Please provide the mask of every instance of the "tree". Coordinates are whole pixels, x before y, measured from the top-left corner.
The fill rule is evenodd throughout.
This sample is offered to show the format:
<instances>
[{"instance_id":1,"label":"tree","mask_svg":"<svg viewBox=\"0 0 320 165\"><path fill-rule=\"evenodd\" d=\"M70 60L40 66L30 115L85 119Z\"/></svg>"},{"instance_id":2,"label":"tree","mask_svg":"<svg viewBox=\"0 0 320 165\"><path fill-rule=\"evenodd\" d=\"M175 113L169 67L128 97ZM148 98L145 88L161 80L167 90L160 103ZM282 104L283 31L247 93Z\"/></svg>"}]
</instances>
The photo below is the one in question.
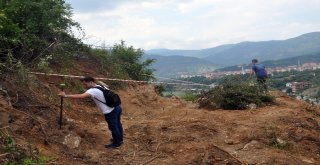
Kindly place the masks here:
<instances>
[{"instance_id":1,"label":"tree","mask_svg":"<svg viewBox=\"0 0 320 165\"><path fill-rule=\"evenodd\" d=\"M318 98L319 100L320 96L320 90L318 90L316 94L315 98Z\"/></svg>"},{"instance_id":2,"label":"tree","mask_svg":"<svg viewBox=\"0 0 320 165\"><path fill-rule=\"evenodd\" d=\"M76 50L75 46L81 46L81 40L76 38L72 32L72 27L81 30L80 25L71 19L71 7L63 0L7 0L5 1L1 1L0 6L0 23L1 21L0 30L1 34L0 41L0 49L1 57L7 56L9 52L12 52L13 57L18 61L31 66L37 63L41 58L45 58L48 56L56 56L59 51L66 49L68 52Z\"/></svg>"},{"instance_id":3,"label":"tree","mask_svg":"<svg viewBox=\"0 0 320 165\"><path fill-rule=\"evenodd\" d=\"M120 44L116 44L113 46L111 55L114 60L114 62L117 62L124 70L128 75L131 78L135 80L148 80L153 78L153 73L154 69L150 69L151 64L156 60L152 59L147 59L144 61L142 61L143 54L143 50L141 49L136 49L132 46L126 46L124 41L120 41L122 42Z\"/></svg>"}]
</instances>

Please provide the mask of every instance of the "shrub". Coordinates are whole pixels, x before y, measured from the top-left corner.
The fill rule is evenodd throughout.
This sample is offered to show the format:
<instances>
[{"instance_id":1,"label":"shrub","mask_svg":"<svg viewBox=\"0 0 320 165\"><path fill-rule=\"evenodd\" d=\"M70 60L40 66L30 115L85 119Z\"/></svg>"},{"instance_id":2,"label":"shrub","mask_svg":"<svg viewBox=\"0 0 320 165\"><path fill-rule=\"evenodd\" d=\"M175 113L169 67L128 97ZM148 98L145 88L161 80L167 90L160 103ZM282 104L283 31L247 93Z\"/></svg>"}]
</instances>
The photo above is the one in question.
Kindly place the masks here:
<instances>
[{"instance_id":1,"label":"shrub","mask_svg":"<svg viewBox=\"0 0 320 165\"><path fill-rule=\"evenodd\" d=\"M198 101L200 108L217 109L221 108L223 109L236 110L240 110L247 109L250 104L255 104L259 106L265 105L267 103L271 103L275 100L273 97L263 92L259 86L254 84L247 83L244 81L236 81L232 80L232 81L227 80L207 92L203 93Z\"/></svg>"},{"instance_id":2,"label":"shrub","mask_svg":"<svg viewBox=\"0 0 320 165\"><path fill-rule=\"evenodd\" d=\"M57 158L50 156L44 156L39 154L38 148L34 148L31 144L28 147L29 150L27 150L16 143L15 139L12 137L0 131L0 143L7 154L4 154L3 157L7 157L5 159L1 159L0 162L4 160L3 164L6 165L13 165L17 164L28 165L39 165L52 164L56 164L56 162Z\"/></svg>"},{"instance_id":3,"label":"shrub","mask_svg":"<svg viewBox=\"0 0 320 165\"><path fill-rule=\"evenodd\" d=\"M158 95L163 96L163 91L164 93L165 89L163 85L155 85L155 91Z\"/></svg>"},{"instance_id":4,"label":"shrub","mask_svg":"<svg viewBox=\"0 0 320 165\"><path fill-rule=\"evenodd\" d=\"M188 92L184 94L181 98L187 101L196 101L199 97L199 95L197 94L195 94L191 92Z\"/></svg>"},{"instance_id":5,"label":"shrub","mask_svg":"<svg viewBox=\"0 0 320 165\"><path fill-rule=\"evenodd\" d=\"M292 148L292 143L284 141L285 140L280 139L279 135L274 131L272 131L268 136L269 140L268 145L272 147L274 147L280 149L288 150L288 149Z\"/></svg>"}]
</instances>

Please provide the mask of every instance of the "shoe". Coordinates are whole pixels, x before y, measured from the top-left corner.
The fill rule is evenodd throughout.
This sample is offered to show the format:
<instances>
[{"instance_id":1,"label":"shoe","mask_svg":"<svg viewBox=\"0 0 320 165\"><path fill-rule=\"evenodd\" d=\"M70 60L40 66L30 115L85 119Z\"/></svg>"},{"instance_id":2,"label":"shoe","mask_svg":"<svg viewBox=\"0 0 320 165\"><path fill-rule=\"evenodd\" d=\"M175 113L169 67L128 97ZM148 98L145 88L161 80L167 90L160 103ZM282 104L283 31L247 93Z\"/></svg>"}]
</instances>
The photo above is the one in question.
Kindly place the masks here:
<instances>
[{"instance_id":1,"label":"shoe","mask_svg":"<svg viewBox=\"0 0 320 165\"><path fill-rule=\"evenodd\" d=\"M120 145L124 144L123 143L123 141L120 141ZM110 142L113 143L113 139L110 139Z\"/></svg>"},{"instance_id":2,"label":"shoe","mask_svg":"<svg viewBox=\"0 0 320 165\"><path fill-rule=\"evenodd\" d=\"M112 149L116 149L120 147L122 145L120 144L114 144L112 143L104 146L107 148Z\"/></svg>"}]
</instances>

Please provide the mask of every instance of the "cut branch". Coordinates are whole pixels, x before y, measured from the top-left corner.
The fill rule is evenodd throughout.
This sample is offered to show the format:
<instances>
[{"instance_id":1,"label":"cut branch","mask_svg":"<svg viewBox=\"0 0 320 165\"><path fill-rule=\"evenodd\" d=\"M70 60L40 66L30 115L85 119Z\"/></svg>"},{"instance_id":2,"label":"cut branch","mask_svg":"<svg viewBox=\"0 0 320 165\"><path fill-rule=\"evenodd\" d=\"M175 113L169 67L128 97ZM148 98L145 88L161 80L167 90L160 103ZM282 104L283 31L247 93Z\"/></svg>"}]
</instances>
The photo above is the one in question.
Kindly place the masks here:
<instances>
[{"instance_id":1,"label":"cut branch","mask_svg":"<svg viewBox=\"0 0 320 165\"><path fill-rule=\"evenodd\" d=\"M11 99L6 89L5 91L2 87L1 85L0 87L0 91L1 91L6 94L7 98L7 99L9 106L12 106L11 101Z\"/></svg>"},{"instance_id":2,"label":"cut branch","mask_svg":"<svg viewBox=\"0 0 320 165\"><path fill-rule=\"evenodd\" d=\"M0 157L2 157L8 155L10 153L3 153L5 154L1 154Z\"/></svg>"}]
</instances>

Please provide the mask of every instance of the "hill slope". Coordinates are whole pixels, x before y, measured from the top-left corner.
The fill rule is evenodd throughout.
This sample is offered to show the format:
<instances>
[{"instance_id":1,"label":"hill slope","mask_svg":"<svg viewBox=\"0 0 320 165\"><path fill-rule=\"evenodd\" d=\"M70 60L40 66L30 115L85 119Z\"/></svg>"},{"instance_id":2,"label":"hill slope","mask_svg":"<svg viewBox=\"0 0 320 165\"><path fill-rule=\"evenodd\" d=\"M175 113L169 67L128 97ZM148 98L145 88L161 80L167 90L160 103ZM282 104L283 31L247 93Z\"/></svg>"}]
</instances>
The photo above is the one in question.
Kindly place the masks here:
<instances>
[{"instance_id":1,"label":"hill slope","mask_svg":"<svg viewBox=\"0 0 320 165\"><path fill-rule=\"evenodd\" d=\"M217 54L213 54L205 58L210 61L230 61L227 65L233 65L237 64L246 63L252 59L256 58L260 60L274 60L288 58L297 56L305 54L318 53L320 52L320 32L313 32L315 33L310 33L299 36L294 38L281 41L276 41L254 42L245 42L234 45L232 48Z\"/></svg>"},{"instance_id":2,"label":"hill slope","mask_svg":"<svg viewBox=\"0 0 320 165\"><path fill-rule=\"evenodd\" d=\"M222 110L210 111L203 109L198 109L195 103L186 102L176 98L165 98L157 95L153 86L132 84L125 89L118 91L123 101L123 113L122 118L125 140L124 144L120 149L112 150L104 148L104 144L109 143L110 133L100 111L88 100L74 100L64 99L63 128L59 129L58 123L60 99L56 94L58 90L57 85L64 79L57 77L35 76L30 75L35 81L28 82L28 89L17 84L18 80L13 77L8 77L1 83L0 108L1 117L0 124L1 143L9 136L16 141L16 151L12 152L5 149L6 143L0 144L0 162L2 163L18 157L16 152L21 151L29 152L31 148L43 155L56 157L55 163L60 164L175 164L288 164L296 165L305 164L320 164L320 109L288 97L280 93L274 92L277 104L257 109L241 111L230 111ZM79 85L78 79L69 79L69 83L75 86ZM67 93L80 92L77 90L65 89ZM8 98L11 98L12 106L8 105ZM87 65L76 67L83 68Z\"/></svg>"}]
</instances>

